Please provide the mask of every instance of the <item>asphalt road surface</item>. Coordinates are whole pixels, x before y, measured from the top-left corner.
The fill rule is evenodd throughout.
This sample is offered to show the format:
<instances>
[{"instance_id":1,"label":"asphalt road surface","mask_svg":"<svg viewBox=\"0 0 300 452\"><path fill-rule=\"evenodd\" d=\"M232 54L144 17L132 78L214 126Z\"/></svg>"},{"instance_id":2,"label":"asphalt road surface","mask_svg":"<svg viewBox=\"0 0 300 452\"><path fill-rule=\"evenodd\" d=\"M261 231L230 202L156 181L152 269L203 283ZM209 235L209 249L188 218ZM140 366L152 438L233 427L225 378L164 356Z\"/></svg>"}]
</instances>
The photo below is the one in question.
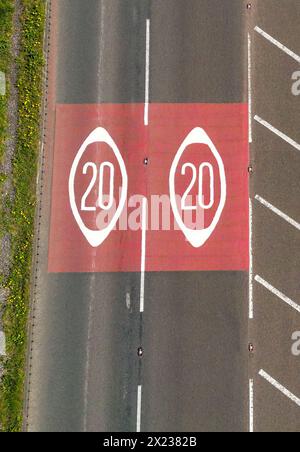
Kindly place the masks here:
<instances>
[{"instance_id":1,"label":"asphalt road surface","mask_svg":"<svg viewBox=\"0 0 300 452\"><path fill-rule=\"evenodd\" d=\"M73 431L231 432L300 430L299 405L299 358L292 354L291 334L300 329L297 310L261 284L267 281L296 303L299 298L299 256L294 252L299 246L299 230L260 202L263 197L295 221L300 221L298 195L299 151L253 118L248 132L248 111L267 121L299 143L300 139L297 121L299 98L291 94L292 75L300 63L253 29L257 25L300 55L300 46L296 21L300 11L296 1L274 2L267 0L253 2L250 10L242 0L68 0L53 0L51 4L48 111L44 161L45 175L42 181L38 255L36 261L36 287L32 310L31 341L24 429L28 431L68 432ZM203 127L215 143L224 162L227 179L227 200L219 223L206 244L199 248L192 247L181 231L113 232L100 247L90 247L75 221L67 197L71 165L82 142L95 127L107 127L119 146L129 175L129 192L143 194L143 200L168 188L169 167L186 134L194 127ZM253 141L250 145L253 174L251 184L252 209L248 212L248 134ZM252 235L253 259L249 259L249 231ZM222 189L215 180L216 199ZM137 347L143 347L143 356L138 358ZM249 341L254 344L254 353L248 351Z\"/></svg>"}]
</instances>

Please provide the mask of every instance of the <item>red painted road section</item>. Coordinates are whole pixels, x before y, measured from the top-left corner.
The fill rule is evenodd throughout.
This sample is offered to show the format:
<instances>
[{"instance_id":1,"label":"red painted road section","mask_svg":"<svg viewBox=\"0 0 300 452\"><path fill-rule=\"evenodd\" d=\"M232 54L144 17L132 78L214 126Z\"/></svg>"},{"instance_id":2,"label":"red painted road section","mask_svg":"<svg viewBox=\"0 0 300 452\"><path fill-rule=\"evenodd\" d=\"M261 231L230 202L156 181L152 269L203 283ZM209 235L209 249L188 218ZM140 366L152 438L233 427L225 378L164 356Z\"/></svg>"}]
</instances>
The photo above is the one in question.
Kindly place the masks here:
<instances>
[{"instance_id":1,"label":"red painted road section","mask_svg":"<svg viewBox=\"0 0 300 452\"><path fill-rule=\"evenodd\" d=\"M170 211L171 230L151 230L151 218L154 222L153 211L149 211L149 224L147 236L146 271L247 271L249 266L249 234L248 151L248 109L246 104L150 104L150 125L146 128L143 123L144 104L105 104L100 105L57 105L50 236L48 268L50 272L139 272L141 268L141 230L114 230L100 247L94 248L89 244L76 223L70 205L68 185L71 166L82 143L96 127L104 127L116 143L123 157L128 176L128 199L137 194L146 196L150 205L154 195L169 197L169 172L176 153L185 138L193 128L200 127L204 129L216 147L224 162L227 184L227 197L225 207L215 231L206 243L200 248L194 248L187 241L181 230L174 230L174 215ZM84 175L83 166L89 162L96 163L97 168L105 161L111 162L115 167L114 196L118 201L121 181L121 173L114 155L105 143L90 145L80 160L76 173L75 184L76 203L80 211L82 197L90 184L93 172L90 166ZM183 195L191 180L191 170L181 175L182 164L189 162L198 167L204 160L212 164L215 176L214 186L215 202L213 208L204 212L204 227L210 224L220 199L220 180L215 159L206 145L192 145L185 152L180 160L176 177L176 193ZM128 216L131 222L140 212L134 213L139 205L133 205L124 210L118 229L125 229ZM97 230L96 219L101 210L82 212L83 221L89 228ZM99 182L98 177L86 199L85 207L90 208L97 204ZM209 203L210 196L208 171L204 171L203 191L205 203ZM104 194L109 192L109 174L106 170L104 174ZM190 192L195 203L198 186L196 182ZM146 167L142 160L149 157L149 163Z\"/></svg>"}]
</instances>

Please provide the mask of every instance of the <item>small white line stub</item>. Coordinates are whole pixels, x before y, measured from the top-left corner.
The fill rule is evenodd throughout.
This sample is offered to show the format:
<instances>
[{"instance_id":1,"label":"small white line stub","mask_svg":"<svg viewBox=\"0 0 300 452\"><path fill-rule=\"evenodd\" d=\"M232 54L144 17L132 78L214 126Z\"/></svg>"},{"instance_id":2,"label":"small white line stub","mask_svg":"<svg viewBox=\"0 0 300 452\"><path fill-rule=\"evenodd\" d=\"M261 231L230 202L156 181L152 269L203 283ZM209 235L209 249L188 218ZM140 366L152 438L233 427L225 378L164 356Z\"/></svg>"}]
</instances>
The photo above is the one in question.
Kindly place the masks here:
<instances>
[{"instance_id":1,"label":"small white line stub","mask_svg":"<svg viewBox=\"0 0 300 452\"><path fill-rule=\"evenodd\" d=\"M249 382L249 432L252 433L254 432L254 383L253 379L250 379Z\"/></svg>"},{"instance_id":2,"label":"small white line stub","mask_svg":"<svg viewBox=\"0 0 300 452\"><path fill-rule=\"evenodd\" d=\"M141 412L142 394L142 386L140 385L138 386L137 397L137 417L136 430L138 433L141 432Z\"/></svg>"}]
</instances>

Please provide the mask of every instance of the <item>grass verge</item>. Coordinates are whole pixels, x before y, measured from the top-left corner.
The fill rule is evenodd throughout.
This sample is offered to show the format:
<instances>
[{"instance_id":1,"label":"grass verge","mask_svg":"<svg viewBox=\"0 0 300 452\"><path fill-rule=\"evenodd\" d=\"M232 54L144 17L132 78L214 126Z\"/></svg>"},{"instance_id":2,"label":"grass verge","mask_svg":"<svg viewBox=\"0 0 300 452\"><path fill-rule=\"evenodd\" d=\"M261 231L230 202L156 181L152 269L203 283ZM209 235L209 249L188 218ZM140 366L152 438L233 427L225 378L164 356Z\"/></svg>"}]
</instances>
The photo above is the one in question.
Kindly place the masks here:
<instances>
[{"instance_id":1,"label":"grass verge","mask_svg":"<svg viewBox=\"0 0 300 452\"><path fill-rule=\"evenodd\" d=\"M11 209L5 224L11 237L12 254L10 275L4 283L8 290L9 296L4 314L4 327L6 335L7 349L7 356L4 363L4 374L0 387L0 422L2 430L8 432L21 431L24 391L27 323L30 294L30 278L32 258L32 246L34 231L34 224L36 197L36 184L37 166L40 136L42 84L44 60L43 49L43 40L45 21L45 5L44 0L22 0L20 53L18 61L18 119L17 142L13 166L13 182L15 194ZM0 0L0 4L12 2Z\"/></svg>"},{"instance_id":2,"label":"grass verge","mask_svg":"<svg viewBox=\"0 0 300 452\"><path fill-rule=\"evenodd\" d=\"M14 4L13 0L0 0L0 71L6 74L8 73L10 64L10 56L11 39L13 27L13 20ZM5 146L6 135L7 125L7 110L9 93L9 89L7 86L6 95L4 96L0 96L0 161L2 160L4 152ZM3 181L4 176L0 174L0 185Z\"/></svg>"}]
</instances>

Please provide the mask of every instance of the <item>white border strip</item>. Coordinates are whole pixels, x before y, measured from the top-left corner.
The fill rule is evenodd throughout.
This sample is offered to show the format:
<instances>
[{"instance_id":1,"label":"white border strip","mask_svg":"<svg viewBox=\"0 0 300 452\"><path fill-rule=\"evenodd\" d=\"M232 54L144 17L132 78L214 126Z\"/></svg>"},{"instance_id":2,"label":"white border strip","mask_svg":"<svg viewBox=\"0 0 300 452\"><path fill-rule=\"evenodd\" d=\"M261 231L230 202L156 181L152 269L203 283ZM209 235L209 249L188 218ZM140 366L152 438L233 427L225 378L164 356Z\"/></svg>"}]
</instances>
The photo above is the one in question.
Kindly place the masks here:
<instances>
[{"instance_id":1,"label":"white border strip","mask_svg":"<svg viewBox=\"0 0 300 452\"><path fill-rule=\"evenodd\" d=\"M150 90L149 86L150 82L150 19L147 19L146 24L146 53L145 74L145 98L144 119L144 125L147 126L149 125L149 94Z\"/></svg>"},{"instance_id":2,"label":"white border strip","mask_svg":"<svg viewBox=\"0 0 300 452\"><path fill-rule=\"evenodd\" d=\"M300 224L290 217L281 211L263 198L261 196L257 195L254 198L267 208L280 217L286 221L298 230L300 231Z\"/></svg>"},{"instance_id":3,"label":"white border strip","mask_svg":"<svg viewBox=\"0 0 300 452\"><path fill-rule=\"evenodd\" d=\"M285 134L274 127L269 123L258 116L256 115L254 118L256 121L268 129L273 133L278 136L292 146L297 150L300 151L300 144L299 144L295 141L289 137Z\"/></svg>"},{"instance_id":4,"label":"white border strip","mask_svg":"<svg viewBox=\"0 0 300 452\"><path fill-rule=\"evenodd\" d=\"M253 29L255 29L255 31L261 35L270 42L295 60L299 63L300 63L300 56L299 56L284 45L282 44L267 33L259 27L257 26Z\"/></svg>"},{"instance_id":5,"label":"white border strip","mask_svg":"<svg viewBox=\"0 0 300 452\"><path fill-rule=\"evenodd\" d=\"M256 275L255 280L283 301L298 312L300 313L300 306L293 301L281 292L266 281L258 275Z\"/></svg>"},{"instance_id":6,"label":"white border strip","mask_svg":"<svg viewBox=\"0 0 300 452\"><path fill-rule=\"evenodd\" d=\"M248 35L248 108L249 128L249 143L251 144L253 140L252 133L252 71L251 50L251 37L249 32Z\"/></svg>"},{"instance_id":7,"label":"white border strip","mask_svg":"<svg viewBox=\"0 0 300 452\"><path fill-rule=\"evenodd\" d=\"M267 373L263 370L260 370L259 375L267 381L279 391L293 402L300 407L300 399L293 394L287 389L278 382Z\"/></svg>"},{"instance_id":8,"label":"white border strip","mask_svg":"<svg viewBox=\"0 0 300 452\"><path fill-rule=\"evenodd\" d=\"M142 207L142 229L141 252L141 270L140 293L140 313L144 312L145 290L145 282L146 260L146 246L147 224L147 209L148 205L147 200L146 198L143 198Z\"/></svg>"},{"instance_id":9,"label":"white border strip","mask_svg":"<svg viewBox=\"0 0 300 452\"><path fill-rule=\"evenodd\" d=\"M254 432L254 381L255 380L251 379L249 381L249 432L252 433Z\"/></svg>"},{"instance_id":10,"label":"white border strip","mask_svg":"<svg viewBox=\"0 0 300 452\"><path fill-rule=\"evenodd\" d=\"M253 200L249 199L249 319L252 320L254 319L254 312L253 291L253 238L253 210L252 201Z\"/></svg>"},{"instance_id":11,"label":"white border strip","mask_svg":"<svg viewBox=\"0 0 300 452\"><path fill-rule=\"evenodd\" d=\"M140 385L138 386L137 397L137 419L136 430L138 433L141 432L141 411L142 393L142 386Z\"/></svg>"}]
</instances>

